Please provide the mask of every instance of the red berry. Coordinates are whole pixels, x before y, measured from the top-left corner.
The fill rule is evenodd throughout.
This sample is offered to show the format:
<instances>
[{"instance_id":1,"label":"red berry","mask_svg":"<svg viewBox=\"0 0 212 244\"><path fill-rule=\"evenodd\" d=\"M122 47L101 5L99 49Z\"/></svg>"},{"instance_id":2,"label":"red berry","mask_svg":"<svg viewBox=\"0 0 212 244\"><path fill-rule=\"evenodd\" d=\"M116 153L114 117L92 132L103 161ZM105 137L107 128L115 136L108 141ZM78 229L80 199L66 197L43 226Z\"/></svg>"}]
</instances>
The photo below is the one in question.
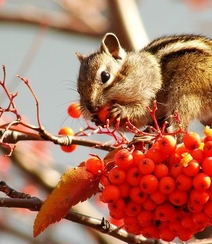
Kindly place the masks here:
<instances>
[{"instance_id":1,"label":"red berry","mask_svg":"<svg viewBox=\"0 0 212 244\"><path fill-rule=\"evenodd\" d=\"M187 209L189 210L189 214L190 212L194 213L198 213L202 211L203 209L203 205L200 205L195 203L190 200L188 200L187 205Z\"/></svg>"},{"instance_id":2,"label":"red berry","mask_svg":"<svg viewBox=\"0 0 212 244\"><path fill-rule=\"evenodd\" d=\"M133 158L132 154L129 150L125 149L122 149L120 150L115 154L114 159L115 163L119 168L123 169L127 170L126 169L130 167L133 162Z\"/></svg>"},{"instance_id":3,"label":"red berry","mask_svg":"<svg viewBox=\"0 0 212 244\"><path fill-rule=\"evenodd\" d=\"M200 191L202 191L206 190L210 187L211 183L211 179L207 174L203 173L200 173L196 175L193 179L193 184L194 188Z\"/></svg>"},{"instance_id":4,"label":"red berry","mask_svg":"<svg viewBox=\"0 0 212 244\"><path fill-rule=\"evenodd\" d=\"M122 225L123 227L123 222L122 218L120 219L112 218L114 217L110 216L109 221L111 223L114 225L116 225L116 226L121 228Z\"/></svg>"},{"instance_id":5,"label":"red berry","mask_svg":"<svg viewBox=\"0 0 212 244\"><path fill-rule=\"evenodd\" d=\"M125 225L124 227L127 232L134 235L139 235L141 232L141 228L138 223L138 221L132 225Z\"/></svg>"},{"instance_id":6,"label":"red berry","mask_svg":"<svg viewBox=\"0 0 212 244\"><path fill-rule=\"evenodd\" d=\"M153 172L155 176L159 179L160 179L168 175L169 171L168 167L164 164L156 164Z\"/></svg>"},{"instance_id":7,"label":"red berry","mask_svg":"<svg viewBox=\"0 0 212 244\"><path fill-rule=\"evenodd\" d=\"M101 122L105 123L108 118L110 123L111 123L113 122L115 118L109 118L109 110L110 106L108 105L104 105L106 106L101 107L98 111L97 113L98 117Z\"/></svg>"},{"instance_id":8,"label":"red berry","mask_svg":"<svg viewBox=\"0 0 212 244\"><path fill-rule=\"evenodd\" d=\"M192 230L187 230L185 231L184 229L183 231L178 233L178 238L182 241L186 241L192 238L194 234Z\"/></svg>"},{"instance_id":9,"label":"red berry","mask_svg":"<svg viewBox=\"0 0 212 244\"><path fill-rule=\"evenodd\" d=\"M154 202L149 196L144 203L142 205L145 210L150 210L151 212L154 208L155 210L156 205L157 206L155 202Z\"/></svg>"},{"instance_id":10,"label":"red berry","mask_svg":"<svg viewBox=\"0 0 212 244\"><path fill-rule=\"evenodd\" d=\"M134 150L132 153L133 157L133 166L137 166L138 163L144 158L145 158L145 156L142 151L138 150Z\"/></svg>"},{"instance_id":11,"label":"red berry","mask_svg":"<svg viewBox=\"0 0 212 244\"><path fill-rule=\"evenodd\" d=\"M159 190L157 190L151 194L150 197L157 205L162 203L165 202L166 198L167 200L167 195L163 193Z\"/></svg>"},{"instance_id":12,"label":"red berry","mask_svg":"<svg viewBox=\"0 0 212 244\"><path fill-rule=\"evenodd\" d=\"M207 216L204 212L201 212L197 213L193 213L192 216L193 220L197 227L202 228L206 227L209 221L209 219L208 214Z\"/></svg>"},{"instance_id":13,"label":"red berry","mask_svg":"<svg viewBox=\"0 0 212 244\"><path fill-rule=\"evenodd\" d=\"M183 166L179 163L175 163L177 164L172 165L170 171L170 176L174 177L172 178L177 178L177 176L178 176L182 173L183 169Z\"/></svg>"},{"instance_id":14,"label":"red berry","mask_svg":"<svg viewBox=\"0 0 212 244\"><path fill-rule=\"evenodd\" d=\"M209 200L204 206L204 212L210 217L212 217L212 200Z\"/></svg>"},{"instance_id":15,"label":"red berry","mask_svg":"<svg viewBox=\"0 0 212 244\"><path fill-rule=\"evenodd\" d=\"M187 133L186 133L183 139L184 144L187 149L189 150L193 150L199 147L201 143L201 137L199 136L200 135L194 132L189 132Z\"/></svg>"},{"instance_id":16,"label":"red berry","mask_svg":"<svg viewBox=\"0 0 212 244\"><path fill-rule=\"evenodd\" d=\"M74 131L69 127L64 127L60 129L58 134L61 135L69 135L73 136L74 135Z\"/></svg>"},{"instance_id":17,"label":"red berry","mask_svg":"<svg viewBox=\"0 0 212 244\"><path fill-rule=\"evenodd\" d=\"M87 170L88 171L94 174L99 174L103 171L104 167L103 161L97 157L92 157L90 158L85 161L85 166Z\"/></svg>"},{"instance_id":18,"label":"red berry","mask_svg":"<svg viewBox=\"0 0 212 244\"><path fill-rule=\"evenodd\" d=\"M176 139L173 136L169 135L164 135L158 139L158 144L159 148L161 151L162 152L167 154L171 154L175 151L177 143Z\"/></svg>"},{"instance_id":19,"label":"red berry","mask_svg":"<svg viewBox=\"0 0 212 244\"><path fill-rule=\"evenodd\" d=\"M133 167L129 169L127 173L126 180L130 185L135 186L139 185L141 177L141 174L138 168L139 167Z\"/></svg>"},{"instance_id":20,"label":"red berry","mask_svg":"<svg viewBox=\"0 0 212 244\"><path fill-rule=\"evenodd\" d=\"M203 141L205 143L209 142L207 141L212 141L212 135L208 135L210 136L206 136Z\"/></svg>"},{"instance_id":21,"label":"red berry","mask_svg":"<svg viewBox=\"0 0 212 244\"><path fill-rule=\"evenodd\" d=\"M200 165L203 160L205 156L204 157L204 153L202 149L196 148L198 149L193 149L195 150L191 151L191 155L193 159L199 162Z\"/></svg>"},{"instance_id":22,"label":"red berry","mask_svg":"<svg viewBox=\"0 0 212 244\"><path fill-rule=\"evenodd\" d=\"M115 184L119 184L123 183L126 177L126 172L122 169L118 168L120 167L116 167L112 169L109 172L108 176L111 183L117 185Z\"/></svg>"},{"instance_id":23,"label":"red berry","mask_svg":"<svg viewBox=\"0 0 212 244\"><path fill-rule=\"evenodd\" d=\"M69 116L71 116L73 118L77 118L81 117L82 113L81 114L80 104L78 103L74 103L70 105L69 104L68 111L67 109Z\"/></svg>"},{"instance_id":24,"label":"red berry","mask_svg":"<svg viewBox=\"0 0 212 244\"><path fill-rule=\"evenodd\" d=\"M124 224L127 225L134 225L137 221L137 217L135 216L130 216L125 214L124 218L123 219Z\"/></svg>"},{"instance_id":25,"label":"red berry","mask_svg":"<svg viewBox=\"0 0 212 244\"><path fill-rule=\"evenodd\" d=\"M184 174L180 174L176 179L176 185L179 190L186 191L190 189L193 185L193 182L192 177L189 176Z\"/></svg>"},{"instance_id":26,"label":"red berry","mask_svg":"<svg viewBox=\"0 0 212 244\"><path fill-rule=\"evenodd\" d=\"M141 188L138 186L134 186L136 187L132 187L130 191L130 195L129 193L131 199L136 203L142 203L146 200L148 195L146 193L142 192Z\"/></svg>"},{"instance_id":27,"label":"red berry","mask_svg":"<svg viewBox=\"0 0 212 244\"><path fill-rule=\"evenodd\" d=\"M197 204L198 205L202 205L206 203L209 199L209 195L207 191L199 191L195 189L193 189L190 193L190 199L191 203Z\"/></svg>"},{"instance_id":28,"label":"red berry","mask_svg":"<svg viewBox=\"0 0 212 244\"><path fill-rule=\"evenodd\" d=\"M175 188L175 180L171 177L167 176L163 178L159 181L159 183L158 187L161 192L165 194L168 194L172 192Z\"/></svg>"},{"instance_id":29,"label":"red berry","mask_svg":"<svg viewBox=\"0 0 212 244\"><path fill-rule=\"evenodd\" d=\"M172 204L176 206L180 206L184 205L187 201L188 197L187 192L179 190L180 189L175 189L175 190L171 192L168 196L169 200Z\"/></svg>"},{"instance_id":30,"label":"red berry","mask_svg":"<svg viewBox=\"0 0 212 244\"><path fill-rule=\"evenodd\" d=\"M203 149L203 151L206 157L211 157L212 155L212 141L209 141L205 143Z\"/></svg>"},{"instance_id":31,"label":"red berry","mask_svg":"<svg viewBox=\"0 0 212 244\"><path fill-rule=\"evenodd\" d=\"M148 174L152 173L155 167L155 163L153 162L154 161L148 158L145 158L141 160L138 164L139 169L142 174Z\"/></svg>"},{"instance_id":32,"label":"red berry","mask_svg":"<svg viewBox=\"0 0 212 244\"><path fill-rule=\"evenodd\" d=\"M143 192L148 193L146 194L150 194L157 190L158 186L158 180L154 175L150 174L146 175L145 175L141 178L140 182L140 186Z\"/></svg>"},{"instance_id":33,"label":"red berry","mask_svg":"<svg viewBox=\"0 0 212 244\"><path fill-rule=\"evenodd\" d=\"M120 196L120 191L118 187L113 185L108 185L110 186L106 186L103 190L102 193L102 197L104 201L104 202L108 203L110 202L114 202L118 200Z\"/></svg>"},{"instance_id":34,"label":"red berry","mask_svg":"<svg viewBox=\"0 0 212 244\"><path fill-rule=\"evenodd\" d=\"M146 158L149 158L153 160L155 164L163 163L166 162L167 158L167 154L166 154L161 153L161 150L159 148L155 147L151 147L146 153Z\"/></svg>"},{"instance_id":35,"label":"red berry","mask_svg":"<svg viewBox=\"0 0 212 244\"><path fill-rule=\"evenodd\" d=\"M122 220L124 218L125 214L123 211L121 212L116 212L118 213L113 212L109 212L109 215L113 218L117 220ZM123 220L122 223L123 225Z\"/></svg>"},{"instance_id":36,"label":"red berry","mask_svg":"<svg viewBox=\"0 0 212 244\"><path fill-rule=\"evenodd\" d=\"M120 191L120 195L122 198L126 198L129 197L129 194L131 187L128 183L129 182L124 181L126 182L124 182L118 186Z\"/></svg>"},{"instance_id":37,"label":"red berry","mask_svg":"<svg viewBox=\"0 0 212 244\"><path fill-rule=\"evenodd\" d=\"M67 127L64 127L60 129L58 134L61 135L66 135L73 136L74 134L73 130L71 128ZM72 144L68 146L60 146L63 151L66 152L70 152L74 151L77 147L77 146L76 144Z\"/></svg>"},{"instance_id":38,"label":"red berry","mask_svg":"<svg viewBox=\"0 0 212 244\"><path fill-rule=\"evenodd\" d=\"M196 225L193 220L193 217L192 219L190 215L188 216L183 216L181 220L181 221L183 228L190 230L195 230L196 226Z\"/></svg>"},{"instance_id":39,"label":"red berry","mask_svg":"<svg viewBox=\"0 0 212 244\"><path fill-rule=\"evenodd\" d=\"M127 215L130 216L136 216L140 213L141 209L141 204L136 203L130 200L125 206L124 210Z\"/></svg>"},{"instance_id":40,"label":"red berry","mask_svg":"<svg viewBox=\"0 0 212 244\"><path fill-rule=\"evenodd\" d=\"M121 198L120 197L117 201L109 202L108 204L108 208L110 212L117 213L123 212L125 207L125 203L123 199Z\"/></svg>"},{"instance_id":41,"label":"red berry","mask_svg":"<svg viewBox=\"0 0 212 244\"><path fill-rule=\"evenodd\" d=\"M170 221L168 225L169 229L174 232L174 233L178 235L180 233L184 231L185 231L183 227L181 222L178 220L174 220L176 221Z\"/></svg>"},{"instance_id":42,"label":"red berry","mask_svg":"<svg viewBox=\"0 0 212 244\"><path fill-rule=\"evenodd\" d=\"M160 231L160 238L165 241L167 242L171 242L176 236L175 233L168 228L164 227L166 228L162 228Z\"/></svg>"},{"instance_id":43,"label":"red berry","mask_svg":"<svg viewBox=\"0 0 212 244\"><path fill-rule=\"evenodd\" d=\"M209 175L212 175L212 157L208 157L204 159L201 165L203 172Z\"/></svg>"},{"instance_id":44,"label":"red berry","mask_svg":"<svg viewBox=\"0 0 212 244\"><path fill-rule=\"evenodd\" d=\"M108 178L108 174L105 174L101 176L100 183L101 184L105 187L109 185L111 185L111 184Z\"/></svg>"},{"instance_id":45,"label":"red berry","mask_svg":"<svg viewBox=\"0 0 212 244\"><path fill-rule=\"evenodd\" d=\"M151 222L153 218L153 212L148 210L141 210L137 217L138 220L140 225L143 226L148 226Z\"/></svg>"},{"instance_id":46,"label":"red berry","mask_svg":"<svg viewBox=\"0 0 212 244\"><path fill-rule=\"evenodd\" d=\"M197 161L193 159L193 160L190 161L186 167L183 167L183 171L186 175L190 176L194 176L197 175L200 169L199 161L198 163Z\"/></svg>"},{"instance_id":47,"label":"red berry","mask_svg":"<svg viewBox=\"0 0 212 244\"><path fill-rule=\"evenodd\" d=\"M174 212L174 206L170 203L163 203L159 205L155 208L154 215L154 217L156 220L167 221L171 220L173 216Z\"/></svg>"},{"instance_id":48,"label":"red berry","mask_svg":"<svg viewBox=\"0 0 212 244\"><path fill-rule=\"evenodd\" d=\"M141 230L141 234L145 237L148 238L160 239L160 237L157 227L156 228L153 224L145 227L144 226Z\"/></svg>"}]
</instances>

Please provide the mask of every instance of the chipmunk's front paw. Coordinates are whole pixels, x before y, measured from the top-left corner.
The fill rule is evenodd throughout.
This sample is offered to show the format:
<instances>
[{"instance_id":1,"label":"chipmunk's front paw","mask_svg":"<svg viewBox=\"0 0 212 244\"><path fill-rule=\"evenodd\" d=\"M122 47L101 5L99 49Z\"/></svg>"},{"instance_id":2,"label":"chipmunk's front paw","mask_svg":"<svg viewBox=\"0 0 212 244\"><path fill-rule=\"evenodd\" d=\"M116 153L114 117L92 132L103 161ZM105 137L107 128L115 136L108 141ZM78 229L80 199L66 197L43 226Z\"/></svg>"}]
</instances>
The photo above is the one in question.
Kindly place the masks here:
<instances>
[{"instance_id":1,"label":"chipmunk's front paw","mask_svg":"<svg viewBox=\"0 0 212 244\"><path fill-rule=\"evenodd\" d=\"M118 117L121 121L125 119L124 107L118 104L115 104L111 105L107 105L100 108L97 113L93 114L92 117L91 121L95 123L98 126L103 126L105 125L107 120L109 120L110 125L114 125L117 118L118 120Z\"/></svg>"},{"instance_id":2,"label":"chipmunk's front paw","mask_svg":"<svg viewBox=\"0 0 212 244\"><path fill-rule=\"evenodd\" d=\"M122 105L116 103L112 105L110 109L109 107L109 116L110 118L114 118L118 119L117 118L121 119L121 120L126 118L127 114L126 116L124 108Z\"/></svg>"}]
</instances>

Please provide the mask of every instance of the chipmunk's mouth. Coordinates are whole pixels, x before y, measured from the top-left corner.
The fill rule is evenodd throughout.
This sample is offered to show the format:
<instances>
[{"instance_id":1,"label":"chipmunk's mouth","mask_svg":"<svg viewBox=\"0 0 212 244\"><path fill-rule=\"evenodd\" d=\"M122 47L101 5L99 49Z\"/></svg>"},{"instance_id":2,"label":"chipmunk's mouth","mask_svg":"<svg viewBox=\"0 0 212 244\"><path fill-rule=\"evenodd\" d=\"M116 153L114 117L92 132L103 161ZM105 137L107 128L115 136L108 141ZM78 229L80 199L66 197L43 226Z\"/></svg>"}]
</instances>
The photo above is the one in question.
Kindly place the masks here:
<instances>
[{"instance_id":1,"label":"chipmunk's mouth","mask_svg":"<svg viewBox=\"0 0 212 244\"><path fill-rule=\"evenodd\" d=\"M99 106L95 104L91 101L89 100L85 100L87 101L81 101L82 107L84 107L84 110L88 110L85 112L92 114L98 113L97 112L99 108Z\"/></svg>"},{"instance_id":2,"label":"chipmunk's mouth","mask_svg":"<svg viewBox=\"0 0 212 244\"><path fill-rule=\"evenodd\" d=\"M90 105L87 105L86 107L88 111L92 114L93 114L97 113L98 109L98 107L94 107Z\"/></svg>"}]
</instances>

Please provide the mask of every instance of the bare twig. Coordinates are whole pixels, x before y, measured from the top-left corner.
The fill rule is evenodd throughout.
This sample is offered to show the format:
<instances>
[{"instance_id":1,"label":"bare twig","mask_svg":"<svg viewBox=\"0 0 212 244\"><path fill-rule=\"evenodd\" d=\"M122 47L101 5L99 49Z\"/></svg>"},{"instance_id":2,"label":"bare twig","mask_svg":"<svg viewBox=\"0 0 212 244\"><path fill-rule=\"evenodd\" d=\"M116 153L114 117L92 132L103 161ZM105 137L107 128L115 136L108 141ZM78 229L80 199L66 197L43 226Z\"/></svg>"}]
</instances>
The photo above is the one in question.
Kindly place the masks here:
<instances>
[{"instance_id":1,"label":"bare twig","mask_svg":"<svg viewBox=\"0 0 212 244\"><path fill-rule=\"evenodd\" d=\"M29 83L28 79L26 78L21 77L23 76L17 75L17 77L21 79L23 81L30 91L35 101L36 105L36 112L37 120L39 128L41 128L42 127L40 117L40 108L38 99L34 91Z\"/></svg>"},{"instance_id":2,"label":"bare twig","mask_svg":"<svg viewBox=\"0 0 212 244\"><path fill-rule=\"evenodd\" d=\"M20 115L18 114L17 109L14 102L14 98L19 94L17 93L13 93L15 94L10 93L6 85L6 70L4 65L2 65L3 73L3 79L4 80L0 81L0 85L3 89L9 101L9 103L7 107L8 108L2 108L0 105L0 117L1 117L3 113L8 112L14 113L16 116L18 121L20 119Z\"/></svg>"}]
</instances>

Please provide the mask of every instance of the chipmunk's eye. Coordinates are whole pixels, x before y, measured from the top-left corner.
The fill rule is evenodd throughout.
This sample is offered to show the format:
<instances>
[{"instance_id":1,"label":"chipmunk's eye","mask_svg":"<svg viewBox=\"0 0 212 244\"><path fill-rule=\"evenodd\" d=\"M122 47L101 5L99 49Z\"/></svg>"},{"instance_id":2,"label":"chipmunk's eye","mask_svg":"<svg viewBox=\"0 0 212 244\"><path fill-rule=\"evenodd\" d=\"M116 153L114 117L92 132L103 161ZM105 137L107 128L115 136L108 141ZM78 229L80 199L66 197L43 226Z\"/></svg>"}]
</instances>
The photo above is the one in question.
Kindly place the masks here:
<instances>
[{"instance_id":1,"label":"chipmunk's eye","mask_svg":"<svg viewBox=\"0 0 212 244\"><path fill-rule=\"evenodd\" d=\"M103 71L101 74L101 79L103 84L105 84L110 78L110 73L106 71Z\"/></svg>"}]
</instances>

